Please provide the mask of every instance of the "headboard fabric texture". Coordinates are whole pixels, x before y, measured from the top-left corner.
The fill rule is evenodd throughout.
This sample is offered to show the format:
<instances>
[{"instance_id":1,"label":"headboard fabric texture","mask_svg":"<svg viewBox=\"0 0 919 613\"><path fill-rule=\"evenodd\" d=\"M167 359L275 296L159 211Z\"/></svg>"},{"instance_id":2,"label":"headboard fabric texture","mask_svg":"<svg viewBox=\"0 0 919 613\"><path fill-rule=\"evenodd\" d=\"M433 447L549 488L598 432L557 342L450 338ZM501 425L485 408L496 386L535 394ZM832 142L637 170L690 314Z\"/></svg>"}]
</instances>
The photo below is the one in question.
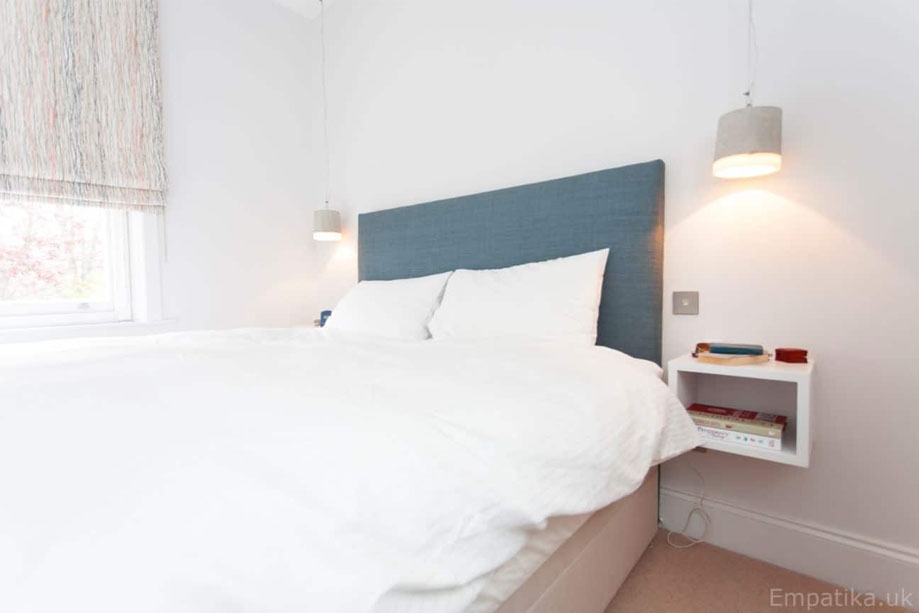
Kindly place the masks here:
<instances>
[{"instance_id":1,"label":"headboard fabric texture","mask_svg":"<svg viewBox=\"0 0 919 613\"><path fill-rule=\"evenodd\" d=\"M610 247L601 298L597 344L661 364L661 343L664 179L664 164L660 159L650 162L427 203L366 213L359 215L359 279L364 280L386 280L421 276L457 269L492 269L567 256Z\"/></svg>"}]
</instances>

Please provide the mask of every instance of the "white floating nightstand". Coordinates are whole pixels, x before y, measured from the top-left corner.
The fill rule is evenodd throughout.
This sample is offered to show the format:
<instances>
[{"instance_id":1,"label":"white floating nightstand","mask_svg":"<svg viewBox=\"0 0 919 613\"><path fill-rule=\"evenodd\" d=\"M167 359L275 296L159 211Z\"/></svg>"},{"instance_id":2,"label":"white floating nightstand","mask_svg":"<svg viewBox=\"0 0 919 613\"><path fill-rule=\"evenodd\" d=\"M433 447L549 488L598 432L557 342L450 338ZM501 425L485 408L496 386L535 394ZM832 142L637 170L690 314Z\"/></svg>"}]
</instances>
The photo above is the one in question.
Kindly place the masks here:
<instances>
[{"instance_id":1,"label":"white floating nightstand","mask_svg":"<svg viewBox=\"0 0 919 613\"><path fill-rule=\"evenodd\" d=\"M813 442L814 416L811 381L814 365L812 360L805 364L793 364L773 361L755 365L727 366L700 362L688 354L668 362L668 381L671 389L685 406L698 402L703 404L785 415L788 421L783 437L781 451L743 446L721 441L706 441L703 446L709 449L802 467L809 466Z\"/></svg>"}]
</instances>

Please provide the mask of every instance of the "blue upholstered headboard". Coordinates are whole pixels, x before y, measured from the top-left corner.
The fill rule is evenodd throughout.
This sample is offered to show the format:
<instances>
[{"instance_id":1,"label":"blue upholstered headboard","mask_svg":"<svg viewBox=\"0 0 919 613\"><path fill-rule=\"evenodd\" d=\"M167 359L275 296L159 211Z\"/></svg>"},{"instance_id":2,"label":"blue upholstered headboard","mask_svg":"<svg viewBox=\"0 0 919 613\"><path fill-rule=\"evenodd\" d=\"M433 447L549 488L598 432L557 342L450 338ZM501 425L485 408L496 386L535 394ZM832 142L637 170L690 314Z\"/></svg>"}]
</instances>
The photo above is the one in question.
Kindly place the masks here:
<instances>
[{"instance_id":1,"label":"blue upholstered headboard","mask_svg":"<svg viewBox=\"0 0 919 613\"><path fill-rule=\"evenodd\" d=\"M498 268L576 254L610 247L601 301L597 344L660 363L661 353L664 164L660 159L655 161L439 201L361 214L359 218L359 279L364 280L384 280L422 276L461 268L474 269Z\"/></svg>"}]
</instances>

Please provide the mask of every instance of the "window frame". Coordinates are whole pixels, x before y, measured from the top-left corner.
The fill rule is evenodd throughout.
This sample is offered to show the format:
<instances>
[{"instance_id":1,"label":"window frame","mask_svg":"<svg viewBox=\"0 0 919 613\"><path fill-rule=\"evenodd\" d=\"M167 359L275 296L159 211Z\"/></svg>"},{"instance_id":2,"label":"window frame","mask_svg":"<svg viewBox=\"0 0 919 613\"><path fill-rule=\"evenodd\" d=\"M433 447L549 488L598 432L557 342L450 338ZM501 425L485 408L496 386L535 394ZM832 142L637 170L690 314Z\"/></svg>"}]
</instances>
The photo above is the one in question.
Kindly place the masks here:
<instances>
[{"instance_id":1,"label":"window frame","mask_svg":"<svg viewBox=\"0 0 919 613\"><path fill-rule=\"evenodd\" d=\"M152 322L162 320L160 254L161 218L155 214L113 209L107 211L107 248L109 252L107 264L112 300L103 302L61 301L35 302L22 302L14 304L0 304L0 333L33 329L47 330L60 327L135 322Z\"/></svg>"}]
</instances>

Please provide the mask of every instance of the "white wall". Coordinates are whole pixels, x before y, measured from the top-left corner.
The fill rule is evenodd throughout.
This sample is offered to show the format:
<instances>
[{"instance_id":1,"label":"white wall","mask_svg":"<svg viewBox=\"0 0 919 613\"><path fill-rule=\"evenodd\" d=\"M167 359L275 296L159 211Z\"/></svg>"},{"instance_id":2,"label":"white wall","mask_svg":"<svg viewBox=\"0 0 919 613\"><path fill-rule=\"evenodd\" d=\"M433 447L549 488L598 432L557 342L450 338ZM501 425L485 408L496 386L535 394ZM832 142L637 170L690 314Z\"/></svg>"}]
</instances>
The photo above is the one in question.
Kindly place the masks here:
<instances>
[{"instance_id":1,"label":"white wall","mask_svg":"<svg viewBox=\"0 0 919 613\"><path fill-rule=\"evenodd\" d=\"M720 502L712 541L862 590L910 587L918 593L919 517L919 432L916 306L919 302L919 204L913 184L917 157L919 78L911 63L919 56L919 4L912 1L771 0L758 3L760 54L757 103L781 105L785 112L784 170L776 176L741 183L713 180L710 169L717 116L743 104L746 1L738 0L571 1L473 0L462 2L347 0L328 10L330 127L334 199L355 231L356 213L661 158L667 163L665 290L701 290L700 317L664 315L664 359L689 351L696 341L715 338L809 348L817 359L816 398L820 409L812 467L803 470L719 453L694 454L664 467L664 516L683 520L679 492L695 494L699 487L686 465L692 461L706 477L709 496ZM355 280L353 237L328 253L317 252L311 311L328 306Z\"/></svg>"},{"instance_id":2,"label":"white wall","mask_svg":"<svg viewBox=\"0 0 919 613\"><path fill-rule=\"evenodd\" d=\"M315 247L309 233L318 166L310 163L311 156L307 107L314 103L317 92L309 81L312 57L306 19L267 0L160 0L160 28L169 184L167 231L168 259L164 268L165 315L181 328L309 323L316 315L306 308L309 289L304 273L310 269Z\"/></svg>"}]
</instances>

